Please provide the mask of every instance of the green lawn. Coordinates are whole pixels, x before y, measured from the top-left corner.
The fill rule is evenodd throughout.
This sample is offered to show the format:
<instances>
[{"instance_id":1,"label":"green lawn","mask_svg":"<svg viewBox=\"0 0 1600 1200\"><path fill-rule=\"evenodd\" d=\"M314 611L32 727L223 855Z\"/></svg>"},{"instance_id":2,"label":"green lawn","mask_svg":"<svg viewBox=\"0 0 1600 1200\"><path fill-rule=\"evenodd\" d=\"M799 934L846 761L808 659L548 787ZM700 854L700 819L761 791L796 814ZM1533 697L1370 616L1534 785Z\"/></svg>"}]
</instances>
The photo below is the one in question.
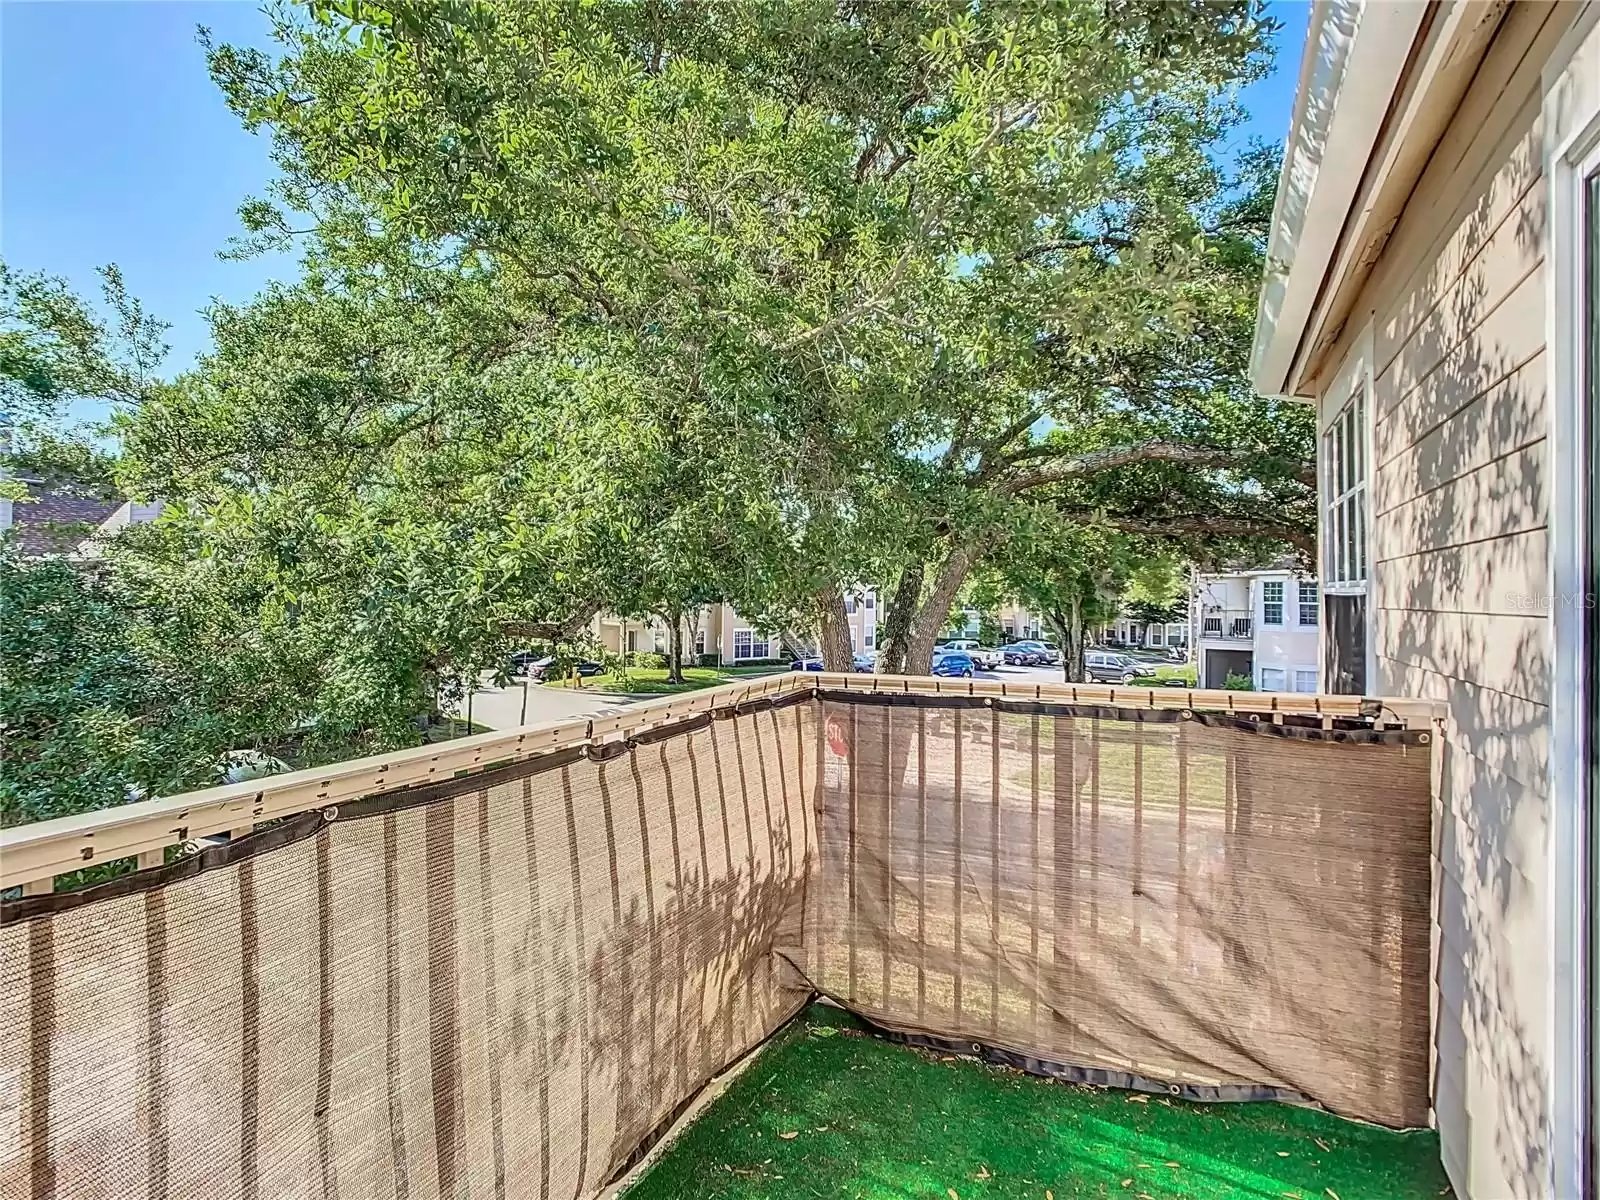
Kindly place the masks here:
<instances>
[{"instance_id":1,"label":"green lawn","mask_svg":"<svg viewBox=\"0 0 1600 1200\"><path fill-rule=\"evenodd\" d=\"M696 690L783 670L779 667L766 666L751 668L717 668L685 667L684 672L685 682L681 684L668 684L666 668L630 668L624 676L609 672L584 679L581 687L616 693L647 694L665 694ZM567 687L573 686L570 680L550 681L546 686Z\"/></svg>"},{"instance_id":2,"label":"green lawn","mask_svg":"<svg viewBox=\"0 0 1600 1200\"><path fill-rule=\"evenodd\" d=\"M1192 687L1197 685L1197 667L1192 664L1176 664L1174 665L1160 665L1156 667L1156 681L1163 681L1171 679L1181 679Z\"/></svg>"},{"instance_id":3,"label":"green lawn","mask_svg":"<svg viewBox=\"0 0 1600 1200\"><path fill-rule=\"evenodd\" d=\"M1449 1193L1433 1131L1396 1132L1344 1120L1314 1109L1269 1103L1199 1105L1143 1093L1065 1084L971 1061L912 1050L866 1035L853 1017L816 1005L784 1031L626 1193L627 1200L752 1200L771 1197L855 1197L861 1200L990 1200L997 1197L1060 1200L1083 1197L1212 1200L1241 1197L1313 1200L1433 1200Z\"/></svg>"}]
</instances>

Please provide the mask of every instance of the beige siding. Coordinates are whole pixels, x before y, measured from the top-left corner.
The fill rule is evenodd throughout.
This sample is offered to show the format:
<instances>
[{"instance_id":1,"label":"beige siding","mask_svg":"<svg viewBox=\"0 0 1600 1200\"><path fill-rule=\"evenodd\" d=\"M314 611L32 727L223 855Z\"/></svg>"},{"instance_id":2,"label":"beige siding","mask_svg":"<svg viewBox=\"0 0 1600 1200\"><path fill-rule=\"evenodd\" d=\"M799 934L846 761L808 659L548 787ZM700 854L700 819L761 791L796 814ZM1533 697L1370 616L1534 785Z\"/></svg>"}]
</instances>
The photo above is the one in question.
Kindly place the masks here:
<instances>
[{"instance_id":1,"label":"beige siding","mask_svg":"<svg viewBox=\"0 0 1600 1200\"><path fill-rule=\"evenodd\" d=\"M1547 877L1550 650L1544 595L1548 589L1548 417L1544 380L1545 300L1540 71L1574 13L1563 6L1514 4L1414 191L1330 362L1334 369L1371 329L1373 448L1370 592L1378 692L1441 698L1450 704L1436 834L1438 1053L1435 1109L1446 1167L1463 1196L1542 1196L1547 1167L1549 917L1543 882Z\"/></svg>"}]
</instances>

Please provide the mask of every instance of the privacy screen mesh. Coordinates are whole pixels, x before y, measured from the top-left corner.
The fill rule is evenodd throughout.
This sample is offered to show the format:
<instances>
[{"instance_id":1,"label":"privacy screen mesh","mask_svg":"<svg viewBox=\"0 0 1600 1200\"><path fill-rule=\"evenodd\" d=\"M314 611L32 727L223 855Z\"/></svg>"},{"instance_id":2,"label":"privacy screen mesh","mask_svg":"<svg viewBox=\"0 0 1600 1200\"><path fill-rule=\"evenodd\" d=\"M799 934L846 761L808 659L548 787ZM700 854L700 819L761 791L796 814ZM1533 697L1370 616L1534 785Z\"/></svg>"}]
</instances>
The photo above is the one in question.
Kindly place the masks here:
<instances>
[{"instance_id":1,"label":"privacy screen mesh","mask_svg":"<svg viewBox=\"0 0 1600 1200\"><path fill-rule=\"evenodd\" d=\"M945 698L801 693L617 742L305 814L197 856L84 892L9 901L0 933L0 1197L275 1197L576 1197L593 1195L631 1162L708 1079L769 1035L818 989L889 1029L1000 1055L1028 1069L1217 1098L1299 1092L1340 1112L1388 1124L1423 1124L1428 1110L1429 766L1415 735L1255 727L1233 720Z\"/></svg>"}]
</instances>

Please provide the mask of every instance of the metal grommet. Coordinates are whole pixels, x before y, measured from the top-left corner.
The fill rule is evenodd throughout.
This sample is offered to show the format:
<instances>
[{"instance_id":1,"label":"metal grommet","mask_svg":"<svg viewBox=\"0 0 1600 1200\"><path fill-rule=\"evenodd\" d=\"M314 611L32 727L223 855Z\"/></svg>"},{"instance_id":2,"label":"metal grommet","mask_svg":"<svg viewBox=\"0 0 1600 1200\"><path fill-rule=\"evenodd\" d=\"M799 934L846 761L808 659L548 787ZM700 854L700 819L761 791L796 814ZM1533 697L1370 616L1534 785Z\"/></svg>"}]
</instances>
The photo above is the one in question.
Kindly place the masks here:
<instances>
[{"instance_id":1,"label":"metal grommet","mask_svg":"<svg viewBox=\"0 0 1600 1200\"><path fill-rule=\"evenodd\" d=\"M1174 1083L1168 1085L1167 1090L1170 1095L1177 1096L1181 1095L1182 1089L1181 1085Z\"/></svg>"},{"instance_id":2,"label":"metal grommet","mask_svg":"<svg viewBox=\"0 0 1600 1200\"><path fill-rule=\"evenodd\" d=\"M1417 743L1420 745L1425 745L1430 744L1431 736L1428 732L1420 732L1417 737Z\"/></svg>"},{"instance_id":3,"label":"metal grommet","mask_svg":"<svg viewBox=\"0 0 1600 1200\"><path fill-rule=\"evenodd\" d=\"M994 702L992 697L984 697L983 702L985 707L992 707Z\"/></svg>"},{"instance_id":4,"label":"metal grommet","mask_svg":"<svg viewBox=\"0 0 1600 1200\"><path fill-rule=\"evenodd\" d=\"M1193 719L1194 715L1193 711L1189 709L1180 710L1180 718L1184 720L1189 720Z\"/></svg>"},{"instance_id":5,"label":"metal grommet","mask_svg":"<svg viewBox=\"0 0 1600 1200\"><path fill-rule=\"evenodd\" d=\"M331 805L322 809L321 814L322 818L327 822L332 822L338 817L338 805Z\"/></svg>"}]
</instances>

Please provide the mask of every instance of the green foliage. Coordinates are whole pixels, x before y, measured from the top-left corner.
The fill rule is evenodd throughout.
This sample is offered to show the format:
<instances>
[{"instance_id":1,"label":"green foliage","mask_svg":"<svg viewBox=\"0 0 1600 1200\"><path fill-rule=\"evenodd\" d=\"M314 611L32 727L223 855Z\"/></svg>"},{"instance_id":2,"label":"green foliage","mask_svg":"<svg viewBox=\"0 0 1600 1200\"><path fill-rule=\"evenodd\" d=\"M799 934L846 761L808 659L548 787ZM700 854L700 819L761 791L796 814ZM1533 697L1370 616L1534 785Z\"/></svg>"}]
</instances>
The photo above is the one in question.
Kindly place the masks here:
<instances>
[{"instance_id":1,"label":"green foliage","mask_svg":"<svg viewBox=\"0 0 1600 1200\"><path fill-rule=\"evenodd\" d=\"M0 727L6 745L6 766L0 777L0 823L8 826L118 804L132 798L221 782L220 753L230 743L236 713L192 663L173 657L155 618L109 581L59 560L27 561L0 550L0 599L7 617L0 625Z\"/></svg>"},{"instance_id":2,"label":"green foliage","mask_svg":"<svg viewBox=\"0 0 1600 1200\"><path fill-rule=\"evenodd\" d=\"M807 625L838 587L894 575L993 533L1016 503L1061 505L1081 522L1112 506L1142 517L1154 495L1203 473L1145 453L1125 499L1085 484L1096 452L1178 437L1235 473L1209 482L1208 500L1253 495L1239 480L1295 470L1305 446L1254 430L1218 372L1234 372L1258 274L1265 158L1230 176L1207 156L1237 116L1233 91L1262 70L1267 23L1249 2L977 7L947 1L845 8L815 0L784 3L382 6L351 0L279 24L282 56L214 46L211 69L247 127L270 131L283 184L244 212L250 238L281 245L309 227L308 261L339 280L408 248L492 297L451 360L458 367L561 377L521 389L498 429L543 426L543 403L581 409L608 446L561 455L601 466L628 550L600 564L606 594L623 612L675 612L723 596L775 627ZM932 581L914 600L940 621L955 590ZM1284 510L1257 504L1248 518L1260 523Z\"/></svg>"},{"instance_id":3,"label":"green foliage","mask_svg":"<svg viewBox=\"0 0 1600 1200\"><path fill-rule=\"evenodd\" d=\"M1223 684L1223 690L1240 691L1255 691L1251 675L1229 672Z\"/></svg>"}]
</instances>

